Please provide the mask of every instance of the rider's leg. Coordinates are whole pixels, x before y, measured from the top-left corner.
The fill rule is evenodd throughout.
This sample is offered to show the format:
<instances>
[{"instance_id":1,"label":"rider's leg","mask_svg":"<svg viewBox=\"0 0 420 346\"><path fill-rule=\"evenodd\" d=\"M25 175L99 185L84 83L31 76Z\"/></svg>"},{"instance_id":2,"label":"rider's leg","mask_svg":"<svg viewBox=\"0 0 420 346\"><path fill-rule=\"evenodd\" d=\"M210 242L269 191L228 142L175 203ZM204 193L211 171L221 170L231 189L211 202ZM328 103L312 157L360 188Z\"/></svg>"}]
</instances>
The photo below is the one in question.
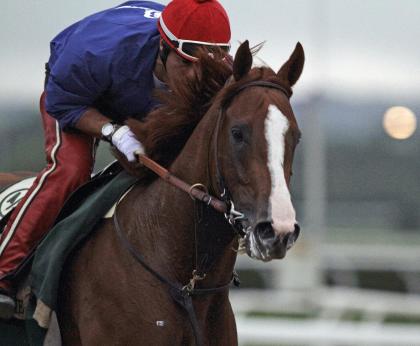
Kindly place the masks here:
<instances>
[{"instance_id":1,"label":"rider's leg","mask_svg":"<svg viewBox=\"0 0 420 346\"><path fill-rule=\"evenodd\" d=\"M40 104L41 112L45 134L45 142L47 162L47 167L39 173L33 185L24 198L17 206L11 216L0 238L0 316L1 314L1 293L13 294L10 278L14 272L52 226L68 195L89 179L93 168L95 147L93 138L83 134L74 132L63 132L59 129L58 124L45 110L45 95L42 94Z\"/></svg>"}]
</instances>

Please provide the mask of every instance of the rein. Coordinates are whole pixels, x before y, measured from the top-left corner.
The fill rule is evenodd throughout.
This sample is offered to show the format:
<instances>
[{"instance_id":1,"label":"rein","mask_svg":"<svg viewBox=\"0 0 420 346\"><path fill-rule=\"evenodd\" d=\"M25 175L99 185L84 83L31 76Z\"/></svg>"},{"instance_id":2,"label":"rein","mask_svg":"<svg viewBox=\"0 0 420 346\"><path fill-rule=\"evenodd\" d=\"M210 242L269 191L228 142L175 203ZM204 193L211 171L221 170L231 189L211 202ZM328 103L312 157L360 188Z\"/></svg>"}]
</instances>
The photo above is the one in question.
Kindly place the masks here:
<instances>
[{"instance_id":1,"label":"rein","mask_svg":"<svg viewBox=\"0 0 420 346\"><path fill-rule=\"evenodd\" d=\"M239 235L243 236L245 231L240 221L246 219L244 214L236 210L230 194L220 169L218 157L218 141L224 118L225 112L233 97L246 88L254 86L266 87L276 89L282 91L288 99L290 96L290 91L279 85L272 82L264 81L253 81L240 86L221 107L218 116L215 129L215 147L216 177L219 187L222 192L219 199L209 194L207 188L200 183L191 185L173 175L166 169L154 161L143 154L136 153L139 162L154 172L165 181L174 186L187 193L195 200L199 201L212 208L218 212L223 213L226 219L233 228ZM202 335L194 308L192 299L194 296L219 293L227 290L232 282L239 287L239 279L234 271L229 282L221 286L213 288L195 288L196 282L204 279L215 261L209 254L204 255L212 259L207 271L199 271L196 257L196 267L192 273L192 277L186 285L169 280L156 271L148 265L141 254L136 250L123 231L118 221L117 214L117 208L115 208L113 219L115 230L122 245L134 258L139 263L150 273L169 288L169 292L171 296L188 314L189 320L192 327L196 346L204 345ZM196 253L197 251L197 240L196 242Z\"/></svg>"},{"instance_id":2,"label":"rein","mask_svg":"<svg viewBox=\"0 0 420 346\"><path fill-rule=\"evenodd\" d=\"M239 285L239 281L235 272L232 273L232 277L229 282L221 286L213 288L204 288L196 289L195 285L197 281L204 279L205 275L202 276L193 271L193 275L188 284L184 285L178 282L172 282L160 274L147 264L143 257L135 248L128 239L120 227L117 217L117 211L115 210L113 219L116 232L123 247L127 249L137 262L141 264L144 268L161 282L169 287L169 292L171 296L180 306L186 310L192 327L196 345L199 346L203 345L203 341L201 332L195 312L193 304L192 297L202 295L213 294L225 291L229 287L232 282L237 286Z\"/></svg>"},{"instance_id":3,"label":"rein","mask_svg":"<svg viewBox=\"0 0 420 346\"><path fill-rule=\"evenodd\" d=\"M203 190L199 187L203 187L203 184L198 184L190 185L172 174L166 169L145 155L143 154L136 154L140 162L155 173L165 181L174 186L187 193L194 199L196 199L212 207L217 211L223 213L225 213L229 210L225 202L220 200L215 197L208 194L207 189Z\"/></svg>"}]
</instances>

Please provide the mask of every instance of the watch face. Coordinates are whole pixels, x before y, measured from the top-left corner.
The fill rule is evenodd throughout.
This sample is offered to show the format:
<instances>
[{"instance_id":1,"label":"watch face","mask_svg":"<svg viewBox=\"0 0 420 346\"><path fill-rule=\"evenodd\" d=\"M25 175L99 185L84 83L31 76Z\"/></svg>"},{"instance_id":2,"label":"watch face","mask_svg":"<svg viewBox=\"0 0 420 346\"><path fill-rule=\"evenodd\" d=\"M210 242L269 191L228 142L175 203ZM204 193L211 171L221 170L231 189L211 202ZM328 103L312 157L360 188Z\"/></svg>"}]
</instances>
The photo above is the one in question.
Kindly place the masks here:
<instances>
[{"instance_id":1,"label":"watch face","mask_svg":"<svg viewBox=\"0 0 420 346\"><path fill-rule=\"evenodd\" d=\"M105 124L102 128L102 135L106 137L109 136L113 133L114 127L111 123L109 123Z\"/></svg>"}]
</instances>

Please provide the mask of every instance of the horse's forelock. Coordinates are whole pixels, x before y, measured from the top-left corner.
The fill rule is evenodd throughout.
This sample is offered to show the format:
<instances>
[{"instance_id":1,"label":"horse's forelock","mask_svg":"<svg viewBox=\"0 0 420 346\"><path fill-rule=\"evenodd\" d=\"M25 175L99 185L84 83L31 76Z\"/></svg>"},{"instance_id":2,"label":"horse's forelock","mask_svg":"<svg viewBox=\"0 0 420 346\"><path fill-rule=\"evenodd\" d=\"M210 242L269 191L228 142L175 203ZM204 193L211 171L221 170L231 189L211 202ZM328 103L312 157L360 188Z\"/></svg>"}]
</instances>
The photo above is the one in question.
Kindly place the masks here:
<instances>
[{"instance_id":1,"label":"horse's forelock","mask_svg":"<svg viewBox=\"0 0 420 346\"><path fill-rule=\"evenodd\" d=\"M280 86L287 92L289 98L292 94L292 88L284 81L280 79L277 75L270 67L263 66L261 67L255 67L251 69L247 76L238 81L234 82L226 87L220 94L218 97L218 99L222 106L226 107L232 99L237 93L238 89L241 89L244 85L254 81L258 81L258 80L271 82Z\"/></svg>"}]
</instances>

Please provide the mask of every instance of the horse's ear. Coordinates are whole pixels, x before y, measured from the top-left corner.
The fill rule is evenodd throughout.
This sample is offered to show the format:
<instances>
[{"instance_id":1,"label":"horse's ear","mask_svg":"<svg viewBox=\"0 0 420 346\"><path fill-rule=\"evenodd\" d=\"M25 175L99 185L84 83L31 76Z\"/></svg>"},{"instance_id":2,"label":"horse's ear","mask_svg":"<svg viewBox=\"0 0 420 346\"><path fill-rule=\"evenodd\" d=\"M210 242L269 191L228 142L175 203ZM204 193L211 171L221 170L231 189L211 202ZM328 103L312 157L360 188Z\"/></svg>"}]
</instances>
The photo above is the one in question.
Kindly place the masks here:
<instances>
[{"instance_id":1,"label":"horse's ear","mask_svg":"<svg viewBox=\"0 0 420 346\"><path fill-rule=\"evenodd\" d=\"M279 78L288 82L291 87L296 83L300 76L302 72L304 64L305 58L304 51L302 45L298 42L292 54L288 60L280 69L277 74Z\"/></svg>"},{"instance_id":2,"label":"horse's ear","mask_svg":"<svg viewBox=\"0 0 420 346\"><path fill-rule=\"evenodd\" d=\"M252 54L249 47L249 41L247 40L241 44L236 53L235 56L233 64L233 74L234 78L236 81L240 80L243 76L247 74L251 68L253 57L252 59Z\"/></svg>"}]
</instances>

